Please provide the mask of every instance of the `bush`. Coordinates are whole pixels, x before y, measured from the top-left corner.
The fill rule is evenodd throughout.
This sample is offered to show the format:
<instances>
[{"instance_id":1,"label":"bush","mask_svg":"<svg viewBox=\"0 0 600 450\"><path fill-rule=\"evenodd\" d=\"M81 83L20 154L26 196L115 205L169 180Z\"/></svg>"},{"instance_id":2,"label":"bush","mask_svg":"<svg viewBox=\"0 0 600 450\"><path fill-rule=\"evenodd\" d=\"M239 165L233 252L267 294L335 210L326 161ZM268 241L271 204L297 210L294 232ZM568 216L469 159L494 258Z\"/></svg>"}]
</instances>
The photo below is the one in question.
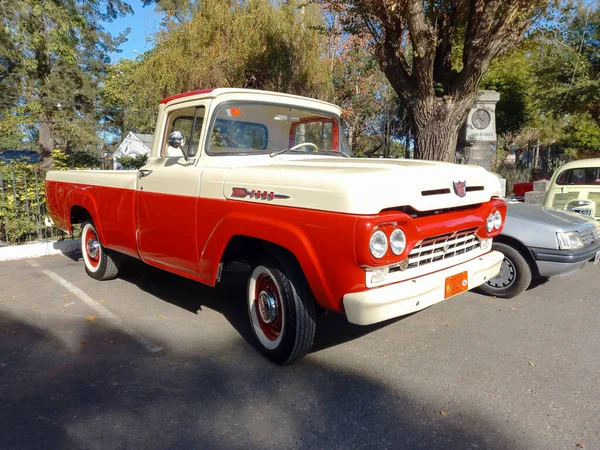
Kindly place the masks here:
<instances>
[{"instance_id":1,"label":"bush","mask_svg":"<svg viewBox=\"0 0 600 450\"><path fill-rule=\"evenodd\" d=\"M531 170L524 164L518 161L514 163L508 163L502 160L494 169L494 171L506 179L506 197L508 198L514 194L514 184L528 182L531 180Z\"/></svg>"},{"instance_id":2,"label":"bush","mask_svg":"<svg viewBox=\"0 0 600 450\"><path fill-rule=\"evenodd\" d=\"M18 160L10 163L0 162L0 241L6 241L10 243L22 243L38 239L64 237L65 235L62 231L44 226L47 213L45 191L45 171L39 169L38 165L28 163L26 160ZM53 152L54 163L53 170L66 170L68 157L57 150Z\"/></svg>"},{"instance_id":3,"label":"bush","mask_svg":"<svg viewBox=\"0 0 600 450\"><path fill-rule=\"evenodd\" d=\"M146 153L145 155L125 156L119 157L115 160L121 165L123 170L138 170L146 164L148 160L148 156Z\"/></svg>"}]
</instances>

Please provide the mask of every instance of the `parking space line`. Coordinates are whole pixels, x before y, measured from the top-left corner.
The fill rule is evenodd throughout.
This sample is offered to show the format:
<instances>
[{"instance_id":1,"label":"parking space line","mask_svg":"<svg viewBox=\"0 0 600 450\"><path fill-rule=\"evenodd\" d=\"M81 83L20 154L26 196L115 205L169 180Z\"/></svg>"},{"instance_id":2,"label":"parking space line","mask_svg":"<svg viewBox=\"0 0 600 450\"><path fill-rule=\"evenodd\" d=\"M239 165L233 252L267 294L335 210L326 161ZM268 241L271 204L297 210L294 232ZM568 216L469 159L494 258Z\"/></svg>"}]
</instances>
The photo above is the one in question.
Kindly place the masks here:
<instances>
[{"instance_id":1,"label":"parking space line","mask_svg":"<svg viewBox=\"0 0 600 450\"><path fill-rule=\"evenodd\" d=\"M155 353L161 351L162 347L155 345L150 341L138 333L132 328L123 322L120 318L96 301L83 291L55 273L49 270L42 269L38 263L32 260L28 260L28 263L35 268L40 268L43 273L50 278L68 290L96 312L102 318L112 323L112 325L119 329L143 346L149 353Z\"/></svg>"}]
</instances>

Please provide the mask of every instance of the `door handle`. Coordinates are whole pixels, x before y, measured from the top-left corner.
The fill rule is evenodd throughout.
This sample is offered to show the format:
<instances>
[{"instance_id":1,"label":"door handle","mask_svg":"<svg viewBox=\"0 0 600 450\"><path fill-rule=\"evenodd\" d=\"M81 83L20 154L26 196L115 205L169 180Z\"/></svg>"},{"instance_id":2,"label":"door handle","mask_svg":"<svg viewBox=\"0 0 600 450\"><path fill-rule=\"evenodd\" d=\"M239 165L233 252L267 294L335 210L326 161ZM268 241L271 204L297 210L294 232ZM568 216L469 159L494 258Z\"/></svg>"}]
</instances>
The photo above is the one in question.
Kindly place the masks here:
<instances>
[{"instance_id":1,"label":"door handle","mask_svg":"<svg viewBox=\"0 0 600 450\"><path fill-rule=\"evenodd\" d=\"M140 169L138 172L138 178L141 178L150 175L153 171L148 169Z\"/></svg>"}]
</instances>

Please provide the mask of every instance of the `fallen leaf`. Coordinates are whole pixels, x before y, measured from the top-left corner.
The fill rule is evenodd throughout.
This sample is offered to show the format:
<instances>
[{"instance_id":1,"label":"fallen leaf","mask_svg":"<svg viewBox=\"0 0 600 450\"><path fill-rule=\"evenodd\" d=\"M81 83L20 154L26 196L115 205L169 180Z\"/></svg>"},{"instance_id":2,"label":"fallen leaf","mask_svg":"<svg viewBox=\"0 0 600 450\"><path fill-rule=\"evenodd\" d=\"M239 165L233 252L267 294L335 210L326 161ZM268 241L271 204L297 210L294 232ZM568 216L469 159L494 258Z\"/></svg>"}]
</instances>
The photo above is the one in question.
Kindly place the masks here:
<instances>
[{"instance_id":1,"label":"fallen leaf","mask_svg":"<svg viewBox=\"0 0 600 450\"><path fill-rule=\"evenodd\" d=\"M512 311L516 311L516 308L511 308Z\"/></svg>"},{"instance_id":2,"label":"fallen leaf","mask_svg":"<svg viewBox=\"0 0 600 450\"><path fill-rule=\"evenodd\" d=\"M105 301L106 300L102 299L101 298L100 303L104 303Z\"/></svg>"},{"instance_id":3,"label":"fallen leaf","mask_svg":"<svg viewBox=\"0 0 600 450\"><path fill-rule=\"evenodd\" d=\"M97 316L93 315L89 315L91 316L86 316L85 320L89 322L94 322L97 318Z\"/></svg>"},{"instance_id":4,"label":"fallen leaf","mask_svg":"<svg viewBox=\"0 0 600 450\"><path fill-rule=\"evenodd\" d=\"M503 312L503 310L501 309L497 310L500 312Z\"/></svg>"},{"instance_id":5,"label":"fallen leaf","mask_svg":"<svg viewBox=\"0 0 600 450\"><path fill-rule=\"evenodd\" d=\"M116 341L112 340L108 339L109 338L104 338L104 342L108 342L108 343L112 344Z\"/></svg>"},{"instance_id":6,"label":"fallen leaf","mask_svg":"<svg viewBox=\"0 0 600 450\"><path fill-rule=\"evenodd\" d=\"M529 361L529 365L534 366L536 366L536 364L531 361Z\"/></svg>"},{"instance_id":7,"label":"fallen leaf","mask_svg":"<svg viewBox=\"0 0 600 450\"><path fill-rule=\"evenodd\" d=\"M581 448L585 448L585 444L583 443L576 443L576 447Z\"/></svg>"},{"instance_id":8,"label":"fallen leaf","mask_svg":"<svg viewBox=\"0 0 600 450\"><path fill-rule=\"evenodd\" d=\"M159 319L163 319L163 315L159 315L157 316Z\"/></svg>"},{"instance_id":9,"label":"fallen leaf","mask_svg":"<svg viewBox=\"0 0 600 450\"><path fill-rule=\"evenodd\" d=\"M443 416L447 416L447 412L443 411L440 411L440 414Z\"/></svg>"},{"instance_id":10,"label":"fallen leaf","mask_svg":"<svg viewBox=\"0 0 600 450\"><path fill-rule=\"evenodd\" d=\"M81 344L81 345L85 345L87 342L86 341L82 341Z\"/></svg>"},{"instance_id":11,"label":"fallen leaf","mask_svg":"<svg viewBox=\"0 0 600 450\"><path fill-rule=\"evenodd\" d=\"M66 310L62 310L63 313L66 313L68 311Z\"/></svg>"},{"instance_id":12,"label":"fallen leaf","mask_svg":"<svg viewBox=\"0 0 600 450\"><path fill-rule=\"evenodd\" d=\"M447 327L449 327L449 324L444 325Z\"/></svg>"},{"instance_id":13,"label":"fallen leaf","mask_svg":"<svg viewBox=\"0 0 600 450\"><path fill-rule=\"evenodd\" d=\"M5 301L0 299L0 303L4 302Z\"/></svg>"}]
</instances>

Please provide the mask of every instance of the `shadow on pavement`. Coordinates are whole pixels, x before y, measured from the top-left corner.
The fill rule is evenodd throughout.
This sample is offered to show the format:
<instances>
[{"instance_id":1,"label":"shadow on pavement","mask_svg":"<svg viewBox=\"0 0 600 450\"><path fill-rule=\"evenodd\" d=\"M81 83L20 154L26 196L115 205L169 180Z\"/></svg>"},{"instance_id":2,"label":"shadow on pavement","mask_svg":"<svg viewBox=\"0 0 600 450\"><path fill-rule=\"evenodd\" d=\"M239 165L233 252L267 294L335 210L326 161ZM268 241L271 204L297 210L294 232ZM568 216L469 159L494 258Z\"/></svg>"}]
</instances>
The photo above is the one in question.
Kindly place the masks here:
<instances>
[{"instance_id":1,"label":"shadow on pavement","mask_svg":"<svg viewBox=\"0 0 600 450\"><path fill-rule=\"evenodd\" d=\"M75 352L55 338L51 319L46 319L43 330L9 313L0 311L0 418L2 425L2 448L17 449L47 448L132 449L311 448L343 449L368 448L476 448L499 449L526 448L529 443L502 434L497 427L475 411L446 416L434 411L430 405L396 388L387 387L382 381L353 370L341 369L310 356L292 366L278 368L251 352L227 356L228 341L208 356L170 354L166 351L152 355L100 323L83 323L81 334L87 341ZM106 342L106 334L115 338L113 343Z\"/></svg>"},{"instance_id":2,"label":"shadow on pavement","mask_svg":"<svg viewBox=\"0 0 600 450\"><path fill-rule=\"evenodd\" d=\"M247 285L248 267L240 264L232 264L223 270L222 281L213 288L153 267L132 258L126 258L119 273L119 278L135 285L151 295L195 314L204 307L211 309L222 314L246 341L251 346L255 347L255 341L248 321L245 302ZM359 338L388 325L404 318L397 319L370 326L361 326L349 324L344 314L319 312L317 319L317 331L312 352L318 351Z\"/></svg>"}]
</instances>

